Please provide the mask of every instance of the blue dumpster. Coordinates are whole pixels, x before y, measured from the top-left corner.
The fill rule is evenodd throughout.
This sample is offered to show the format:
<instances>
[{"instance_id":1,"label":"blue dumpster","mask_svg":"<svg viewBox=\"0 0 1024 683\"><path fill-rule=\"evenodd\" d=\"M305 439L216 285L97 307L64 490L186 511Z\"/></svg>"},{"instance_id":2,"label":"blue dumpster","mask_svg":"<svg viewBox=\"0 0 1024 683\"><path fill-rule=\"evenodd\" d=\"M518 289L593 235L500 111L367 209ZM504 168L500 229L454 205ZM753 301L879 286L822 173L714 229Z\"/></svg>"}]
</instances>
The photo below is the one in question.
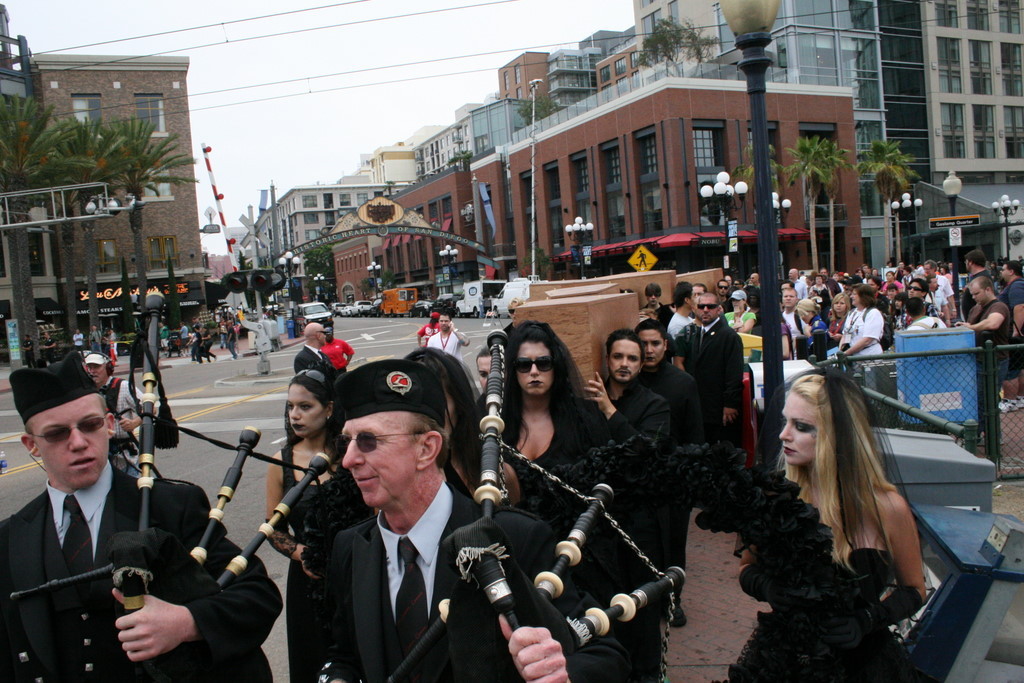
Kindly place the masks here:
<instances>
[{"instance_id":1,"label":"blue dumpster","mask_svg":"<svg viewBox=\"0 0 1024 683\"><path fill-rule=\"evenodd\" d=\"M916 358L902 358L896 360L898 398L905 403L945 419L961 423L970 419L978 419L978 398L977 367L974 354L953 354L944 356L931 356ZM896 353L910 353L971 348L975 346L974 331L967 329L952 328L918 332L898 331L895 336Z\"/></svg>"},{"instance_id":2,"label":"blue dumpster","mask_svg":"<svg viewBox=\"0 0 1024 683\"><path fill-rule=\"evenodd\" d=\"M295 334L295 323L294 319L290 318L286 320L286 325L287 335L288 339L294 339L296 335Z\"/></svg>"}]
</instances>

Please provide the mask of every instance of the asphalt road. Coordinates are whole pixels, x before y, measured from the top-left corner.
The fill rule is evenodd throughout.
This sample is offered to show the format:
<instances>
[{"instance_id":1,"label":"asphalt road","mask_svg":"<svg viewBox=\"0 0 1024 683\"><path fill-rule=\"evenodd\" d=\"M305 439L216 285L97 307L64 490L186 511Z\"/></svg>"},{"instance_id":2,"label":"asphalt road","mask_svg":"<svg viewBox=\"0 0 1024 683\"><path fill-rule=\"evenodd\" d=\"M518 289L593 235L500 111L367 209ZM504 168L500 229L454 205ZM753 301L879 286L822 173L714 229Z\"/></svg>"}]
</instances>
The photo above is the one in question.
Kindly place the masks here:
<instances>
[{"instance_id":1,"label":"asphalt road","mask_svg":"<svg viewBox=\"0 0 1024 683\"><path fill-rule=\"evenodd\" d=\"M297 345L270 355L272 376L256 377L256 360L252 357L232 361L226 351L214 350L223 360L198 366L187 359L170 359L161 374L174 417L184 426L234 445L242 428L251 424L263 432L256 450L269 455L277 451L284 436L284 403L294 355L301 348ZM15 410L11 392L0 394L0 445L10 466L7 474L0 476L0 519L6 519L43 490L46 472L29 455L19 439L23 428ZM356 351L354 365L386 358L401 357L416 347L416 333L424 319L336 318L335 333L350 343ZM157 466L165 477L188 480L202 487L213 500L235 452L220 449L198 439L183 436L178 449L156 452ZM246 466L242 481L225 514L230 537L240 546L247 544L265 518L264 499L265 465L253 461ZM284 618L282 614L264 648L278 681L288 681ZM469 336L472 344L463 351L469 366L491 331L509 322L460 319L455 326ZM258 553L284 593L287 561L266 544Z\"/></svg>"}]
</instances>

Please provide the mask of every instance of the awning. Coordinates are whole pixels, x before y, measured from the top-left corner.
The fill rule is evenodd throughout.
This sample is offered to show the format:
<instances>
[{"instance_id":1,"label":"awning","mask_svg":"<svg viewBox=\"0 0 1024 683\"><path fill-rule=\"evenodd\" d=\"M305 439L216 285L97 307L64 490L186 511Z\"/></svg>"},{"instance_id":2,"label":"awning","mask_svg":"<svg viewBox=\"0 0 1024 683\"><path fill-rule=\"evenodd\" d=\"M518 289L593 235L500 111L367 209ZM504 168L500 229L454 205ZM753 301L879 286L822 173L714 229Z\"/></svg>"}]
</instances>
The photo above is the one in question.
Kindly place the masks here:
<instances>
[{"instance_id":1,"label":"awning","mask_svg":"<svg viewBox=\"0 0 1024 683\"><path fill-rule=\"evenodd\" d=\"M43 316L56 316L63 315L65 311L63 307L50 297L37 297L35 300L35 307L38 313Z\"/></svg>"}]
</instances>

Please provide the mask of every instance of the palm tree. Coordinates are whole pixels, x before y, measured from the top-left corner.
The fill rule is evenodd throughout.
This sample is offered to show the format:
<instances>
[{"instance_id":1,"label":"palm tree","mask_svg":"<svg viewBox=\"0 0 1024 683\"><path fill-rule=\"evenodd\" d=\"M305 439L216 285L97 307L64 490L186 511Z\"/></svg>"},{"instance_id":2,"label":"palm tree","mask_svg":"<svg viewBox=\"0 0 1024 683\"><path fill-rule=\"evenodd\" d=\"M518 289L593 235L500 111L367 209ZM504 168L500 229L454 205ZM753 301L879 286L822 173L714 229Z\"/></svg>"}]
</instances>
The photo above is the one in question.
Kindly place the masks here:
<instances>
[{"instance_id":1,"label":"palm tree","mask_svg":"<svg viewBox=\"0 0 1024 683\"><path fill-rule=\"evenodd\" d=\"M153 138L154 127L151 123L138 119L128 119L112 125L122 139L120 147L123 165L118 173L116 182L126 193L134 196L140 204L147 189L157 193L160 184L195 183L193 175L176 175L175 170L194 165L194 160L190 155L178 153L178 136L174 134L164 138ZM143 220L141 208L138 204L128 212L129 222L133 237L137 277L140 296L144 298L148 290L147 271L148 260L144 251L143 234Z\"/></svg>"},{"instance_id":2,"label":"palm tree","mask_svg":"<svg viewBox=\"0 0 1024 683\"><path fill-rule=\"evenodd\" d=\"M812 267L815 272L819 270L816 228L816 203L823 187L831 180L832 170L824 165L822 161L825 140L818 136L798 138L796 147L786 149L795 161L784 169L791 185L803 179L805 196L809 215L809 226L812 262Z\"/></svg>"},{"instance_id":3,"label":"palm tree","mask_svg":"<svg viewBox=\"0 0 1024 683\"><path fill-rule=\"evenodd\" d=\"M0 98L0 192L12 192L49 186L63 174L68 162L55 152L69 134L67 127L52 125L52 108L41 108L33 98ZM18 323L20 336L28 335L38 341L29 255L29 242L27 228L21 227L8 231L12 290L12 313ZM26 196L12 199L10 214L3 217L4 224L26 222L30 199Z\"/></svg>"},{"instance_id":4,"label":"palm tree","mask_svg":"<svg viewBox=\"0 0 1024 683\"><path fill-rule=\"evenodd\" d=\"M890 140L875 140L856 167L861 176L873 175L876 188L883 198L884 222L885 264L889 265L891 253L890 229L891 217L890 205L894 198L900 195L918 175L909 165L915 161L915 157L905 153L900 149L900 141Z\"/></svg>"},{"instance_id":5,"label":"palm tree","mask_svg":"<svg viewBox=\"0 0 1024 683\"><path fill-rule=\"evenodd\" d=\"M825 139L821 147L820 165L829 171L829 178L823 187L828 199L829 213L829 273L835 272L835 217L834 213L835 201L839 191L840 171L853 169L854 167L845 157L851 151L840 147L832 139Z\"/></svg>"},{"instance_id":6,"label":"palm tree","mask_svg":"<svg viewBox=\"0 0 1024 683\"><path fill-rule=\"evenodd\" d=\"M120 170L118 166L124 158L119 154L120 138L111 126L103 126L99 121L86 121L68 120L62 123L72 131L70 135L59 148L60 155L77 162L65 177L65 182L76 184L113 182ZM65 299L67 303L68 330L76 328L75 285L74 224L65 222L60 228L61 263L65 282ZM94 325L99 326L98 301L94 294L97 290L97 278L95 236L95 220L81 222L84 229L82 263L87 279L86 289L89 294L89 329ZM66 195L70 211L79 216L87 215L85 208L90 199L89 194L76 192Z\"/></svg>"},{"instance_id":7,"label":"palm tree","mask_svg":"<svg viewBox=\"0 0 1024 683\"><path fill-rule=\"evenodd\" d=\"M755 185L754 178L754 168L752 163L742 163L733 169L730 175L733 183L741 181L747 182L752 191ZM769 145L768 149L769 162L771 170L771 180L773 192L779 190L779 176L784 173L784 168L776 159L776 153L774 145ZM748 144L743 148L742 158L752 161L754 157L753 144Z\"/></svg>"}]
</instances>

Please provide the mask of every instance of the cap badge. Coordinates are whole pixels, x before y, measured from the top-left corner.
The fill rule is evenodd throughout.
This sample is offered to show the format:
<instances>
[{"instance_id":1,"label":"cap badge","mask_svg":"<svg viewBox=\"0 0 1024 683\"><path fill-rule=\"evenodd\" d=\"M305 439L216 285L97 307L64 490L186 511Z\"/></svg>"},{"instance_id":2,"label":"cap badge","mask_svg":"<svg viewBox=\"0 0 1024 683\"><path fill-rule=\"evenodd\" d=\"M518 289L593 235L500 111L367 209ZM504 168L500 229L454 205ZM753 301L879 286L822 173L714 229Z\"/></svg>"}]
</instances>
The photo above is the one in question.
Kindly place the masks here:
<instances>
[{"instance_id":1,"label":"cap badge","mask_svg":"<svg viewBox=\"0 0 1024 683\"><path fill-rule=\"evenodd\" d=\"M412 389L412 380L405 372L396 371L388 374L386 378L386 383L389 389L401 395L405 394Z\"/></svg>"}]
</instances>

